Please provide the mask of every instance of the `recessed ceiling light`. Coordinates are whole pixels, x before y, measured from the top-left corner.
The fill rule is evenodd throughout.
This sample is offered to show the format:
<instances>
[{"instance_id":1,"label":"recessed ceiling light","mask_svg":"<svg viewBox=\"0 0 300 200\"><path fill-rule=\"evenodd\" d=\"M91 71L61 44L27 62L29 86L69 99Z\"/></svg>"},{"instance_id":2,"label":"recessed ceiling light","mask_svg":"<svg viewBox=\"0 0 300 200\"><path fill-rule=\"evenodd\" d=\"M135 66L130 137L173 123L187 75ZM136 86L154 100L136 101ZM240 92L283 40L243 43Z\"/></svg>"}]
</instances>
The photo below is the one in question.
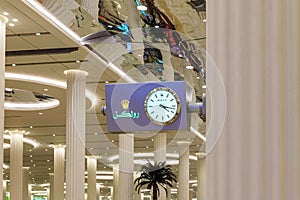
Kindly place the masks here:
<instances>
[{"instance_id":1,"label":"recessed ceiling light","mask_svg":"<svg viewBox=\"0 0 300 200\"><path fill-rule=\"evenodd\" d=\"M90 149L91 150L93 150L92 146Z\"/></svg>"},{"instance_id":2,"label":"recessed ceiling light","mask_svg":"<svg viewBox=\"0 0 300 200\"><path fill-rule=\"evenodd\" d=\"M51 169L52 168L48 168L49 172Z\"/></svg>"},{"instance_id":3,"label":"recessed ceiling light","mask_svg":"<svg viewBox=\"0 0 300 200\"><path fill-rule=\"evenodd\" d=\"M32 149L29 149L29 152L32 152Z\"/></svg>"},{"instance_id":4,"label":"recessed ceiling light","mask_svg":"<svg viewBox=\"0 0 300 200\"><path fill-rule=\"evenodd\" d=\"M57 135L53 134L53 138L54 137Z\"/></svg>"},{"instance_id":5,"label":"recessed ceiling light","mask_svg":"<svg viewBox=\"0 0 300 200\"><path fill-rule=\"evenodd\" d=\"M208 19L203 19L203 22L206 22L207 20Z\"/></svg>"},{"instance_id":6,"label":"recessed ceiling light","mask_svg":"<svg viewBox=\"0 0 300 200\"><path fill-rule=\"evenodd\" d=\"M190 65L189 65L184 68L188 69L193 69L194 67Z\"/></svg>"},{"instance_id":7,"label":"recessed ceiling light","mask_svg":"<svg viewBox=\"0 0 300 200\"><path fill-rule=\"evenodd\" d=\"M40 36L41 34L42 33L38 32L37 31L36 36Z\"/></svg>"},{"instance_id":8,"label":"recessed ceiling light","mask_svg":"<svg viewBox=\"0 0 300 200\"><path fill-rule=\"evenodd\" d=\"M30 162L33 162L33 160L30 160Z\"/></svg>"},{"instance_id":9,"label":"recessed ceiling light","mask_svg":"<svg viewBox=\"0 0 300 200\"><path fill-rule=\"evenodd\" d=\"M205 89L206 87L206 85L203 85L202 88Z\"/></svg>"},{"instance_id":10,"label":"recessed ceiling light","mask_svg":"<svg viewBox=\"0 0 300 200\"><path fill-rule=\"evenodd\" d=\"M200 79L199 75L198 77L197 75L196 79Z\"/></svg>"},{"instance_id":11,"label":"recessed ceiling light","mask_svg":"<svg viewBox=\"0 0 300 200\"><path fill-rule=\"evenodd\" d=\"M13 63L12 66L15 67L17 65Z\"/></svg>"},{"instance_id":12,"label":"recessed ceiling light","mask_svg":"<svg viewBox=\"0 0 300 200\"><path fill-rule=\"evenodd\" d=\"M43 113L41 112L37 113L40 115L43 115Z\"/></svg>"},{"instance_id":13,"label":"recessed ceiling light","mask_svg":"<svg viewBox=\"0 0 300 200\"><path fill-rule=\"evenodd\" d=\"M147 150L149 147L150 146L146 146Z\"/></svg>"},{"instance_id":14,"label":"recessed ceiling light","mask_svg":"<svg viewBox=\"0 0 300 200\"><path fill-rule=\"evenodd\" d=\"M29 156L32 157L32 155Z\"/></svg>"},{"instance_id":15,"label":"recessed ceiling light","mask_svg":"<svg viewBox=\"0 0 300 200\"><path fill-rule=\"evenodd\" d=\"M109 83L109 81L105 81L105 83Z\"/></svg>"},{"instance_id":16,"label":"recessed ceiling light","mask_svg":"<svg viewBox=\"0 0 300 200\"><path fill-rule=\"evenodd\" d=\"M43 90L46 92L49 90L46 88Z\"/></svg>"},{"instance_id":17,"label":"recessed ceiling light","mask_svg":"<svg viewBox=\"0 0 300 200\"><path fill-rule=\"evenodd\" d=\"M13 18L12 21L14 22L18 22L19 20L15 18Z\"/></svg>"},{"instance_id":18,"label":"recessed ceiling light","mask_svg":"<svg viewBox=\"0 0 300 200\"><path fill-rule=\"evenodd\" d=\"M137 9L141 11L146 11L147 9L147 7L143 5L139 5L138 7L137 5Z\"/></svg>"},{"instance_id":19,"label":"recessed ceiling light","mask_svg":"<svg viewBox=\"0 0 300 200\"><path fill-rule=\"evenodd\" d=\"M50 162L50 160L47 160L47 162Z\"/></svg>"},{"instance_id":20,"label":"recessed ceiling light","mask_svg":"<svg viewBox=\"0 0 300 200\"><path fill-rule=\"evenodd\" d=\"M13 23L9 23L8 26L13 27L16 25Z\"/></svg>"},{"instance_id":21,"label":"recessed ceiling light","mask_svg":"<svg viewBox=\"0 0 300 200\"><path fill-rule=\"evenodd\" d=\"M8 12L3 12L2 14L6 16L10 15L9 14Z\"/></svg>"},{"instance_id":22,"label":"recessed ceiling light","mask_svg":"<svg viewBox=\"0 0 300 200\"><path fill-rule=\"evenodd\" d=\"M112 144L114 141L115 140L111 140Z\"/></svg>"},{"instance_id":23,"label":"recessed ceiling light","mask_svg":"<svg viewBox=\"0 0 300 200\"><path fill-rule=\"evenodd\" d=\"M81 61L80 60L76 60L76 63L80 63Z\"/></svg>"},{"instance_id":24,"label":"recessed ceiling light","mask_svg":"<svg viewBox=\"0 0 300 200\"><path fill-rule=\"evenodd\" d=\"M33 126L30 126L30 128L33 128Z\"/></svg>"},{"instance_id":25,"label":"recessed ceiling light","mask_svg":"<svg viewBox=\"0 0 300 200\"><path fill-rule=\"evenodd\" d=\"M37 165L33 164L33 168L34 167Z\"/></svg>"},{"instance_id":26,"label":"recessed ceiling light","mask_svg":"<svg viewBox=\"0 0 300 200\"><path fill-rule=\"evenodd\" d=\"M45 149L46 153L48 150L49 149Z\"/></svg>"}]
</instances>

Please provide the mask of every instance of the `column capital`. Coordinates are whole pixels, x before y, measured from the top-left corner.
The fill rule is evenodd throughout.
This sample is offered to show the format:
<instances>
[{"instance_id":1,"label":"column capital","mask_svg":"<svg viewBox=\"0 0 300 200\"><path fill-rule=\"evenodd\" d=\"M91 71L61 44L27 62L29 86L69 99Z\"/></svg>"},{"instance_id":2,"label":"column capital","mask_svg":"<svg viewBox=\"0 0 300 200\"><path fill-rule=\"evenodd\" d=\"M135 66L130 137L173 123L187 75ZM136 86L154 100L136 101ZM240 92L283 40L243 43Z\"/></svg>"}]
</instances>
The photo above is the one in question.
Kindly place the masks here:
<instances>
[{"instance_id":1,"label":"column capital","mask_svg":"<svg viewBox=\"0 0 300 200\"><path fill-rule=\"evenodd\" d=\"M0 15L0 22L5 23L9 22L8 21L8 18L2 15Z\"/></svg>"},{"instance_id":2,"label":"column capital","mask_svg":"<svg viewBox=\"0 0 300 200\"><path fill-rule=\"evenodd\" d=\"M52 148L55 149L61 148L65 149L66 147L66 145L62 145L60 144L58 145L52 145Z\"/></svg>"},{"instance_id":3,"label":"column capital","mask_svg":"<svg viewBox=\"0 0 300 200\"><path fill-rule=\"evenodd\" d=\"M196 155L198 159L205 159L206 157L206 153L200 152L199 152L194 155Z\"/></svg>"}]
</instances>

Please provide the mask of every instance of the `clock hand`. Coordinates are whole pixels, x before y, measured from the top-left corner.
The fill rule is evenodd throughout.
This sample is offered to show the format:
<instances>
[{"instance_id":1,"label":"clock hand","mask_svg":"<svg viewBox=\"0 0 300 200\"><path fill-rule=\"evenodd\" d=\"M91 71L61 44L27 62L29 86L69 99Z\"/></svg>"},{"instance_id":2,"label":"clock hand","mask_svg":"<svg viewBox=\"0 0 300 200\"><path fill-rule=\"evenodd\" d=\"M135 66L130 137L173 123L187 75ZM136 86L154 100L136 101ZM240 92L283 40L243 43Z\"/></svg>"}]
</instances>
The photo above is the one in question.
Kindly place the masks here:
<instances>
[{"instance_id":1,"label":"clock hand","mask_svg":"<svg viewBox=\"0 0 300 200\"><path fill-rule=\"evenodd\" d=\"M162 105L163 108L172 109L174 110L175 108ZM161 104L160 103L160 105L161 105Z\"/></svg>"},{"instance_id":2,"label":"clock hand","mask_svg":"<svg viewBox=\"0 0 300 200\"><path fill-rule=\"evenodd\" d=\"M167 111L168 112L169 112L168 107L165 106L161 104L159 104L159 107L161 107Z\"/></svg>"}]
</instances>

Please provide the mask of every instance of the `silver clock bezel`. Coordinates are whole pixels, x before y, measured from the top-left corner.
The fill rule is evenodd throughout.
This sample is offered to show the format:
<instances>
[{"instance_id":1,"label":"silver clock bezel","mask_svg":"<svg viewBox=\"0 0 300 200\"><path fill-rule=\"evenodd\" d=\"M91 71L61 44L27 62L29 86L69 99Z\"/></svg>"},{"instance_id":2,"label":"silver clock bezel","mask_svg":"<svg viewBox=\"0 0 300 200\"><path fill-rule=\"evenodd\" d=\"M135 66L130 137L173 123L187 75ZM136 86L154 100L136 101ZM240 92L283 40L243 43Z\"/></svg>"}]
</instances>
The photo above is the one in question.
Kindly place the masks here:
<instances>
[{"instance_id":1,"label":"silver clock bezel","mask_svg":"<svg viewBox=\"0 0 300 200\"><path fill-rule=\"evenodd\" d=\"M149 120L155 124L163 126L166 126L171 124L177 120L180 114L181 110L181 104L180 99L176 93L175 91L170 88L166 87L159 87L155 88L148 93L144 101L144 108L146 115ZM158 91L167 91L173 95L177 104L177 111L176 109L175 114L172 118L165 122L160 122L152 118L148 112L147 111L147 104L149 97L154 93Z\"/></svg>"}]
</instances>

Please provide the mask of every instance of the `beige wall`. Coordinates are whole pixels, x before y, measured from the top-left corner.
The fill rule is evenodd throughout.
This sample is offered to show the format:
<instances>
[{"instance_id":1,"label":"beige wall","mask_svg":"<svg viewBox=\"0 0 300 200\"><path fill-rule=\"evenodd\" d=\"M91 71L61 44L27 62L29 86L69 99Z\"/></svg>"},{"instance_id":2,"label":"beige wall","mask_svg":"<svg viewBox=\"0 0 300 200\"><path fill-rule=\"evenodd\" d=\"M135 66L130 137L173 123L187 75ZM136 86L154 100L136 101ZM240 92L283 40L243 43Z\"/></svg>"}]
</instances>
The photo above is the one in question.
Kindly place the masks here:
<instances>
[{"instance_id":1,"label":"beige wall","mask_svg":"<svg viewBox=\"0 0 300 200\"><path fill-rule=\"evenodd\" d=\"M300 1L294 0L254 0L250 1L240 0L215 0L208 1L207 38L207 51L213 62L208 61L208 90L212 91L221 89L214 83L217 74L212 74L214 67L219 69L224 83L226 94L226 114L224 126L218 141L207 157L207 200L294 200L299 199L300 193L300 106L300 72ZM211 116L209 127L219 126L222 120L212 114L214 108L218 108L219 104L211 103L209 111L208 120ZM214 144L217 129L208 128L208 146ZM225 101L219 100L220 105Z\"/></svg>"}]
</instances>

